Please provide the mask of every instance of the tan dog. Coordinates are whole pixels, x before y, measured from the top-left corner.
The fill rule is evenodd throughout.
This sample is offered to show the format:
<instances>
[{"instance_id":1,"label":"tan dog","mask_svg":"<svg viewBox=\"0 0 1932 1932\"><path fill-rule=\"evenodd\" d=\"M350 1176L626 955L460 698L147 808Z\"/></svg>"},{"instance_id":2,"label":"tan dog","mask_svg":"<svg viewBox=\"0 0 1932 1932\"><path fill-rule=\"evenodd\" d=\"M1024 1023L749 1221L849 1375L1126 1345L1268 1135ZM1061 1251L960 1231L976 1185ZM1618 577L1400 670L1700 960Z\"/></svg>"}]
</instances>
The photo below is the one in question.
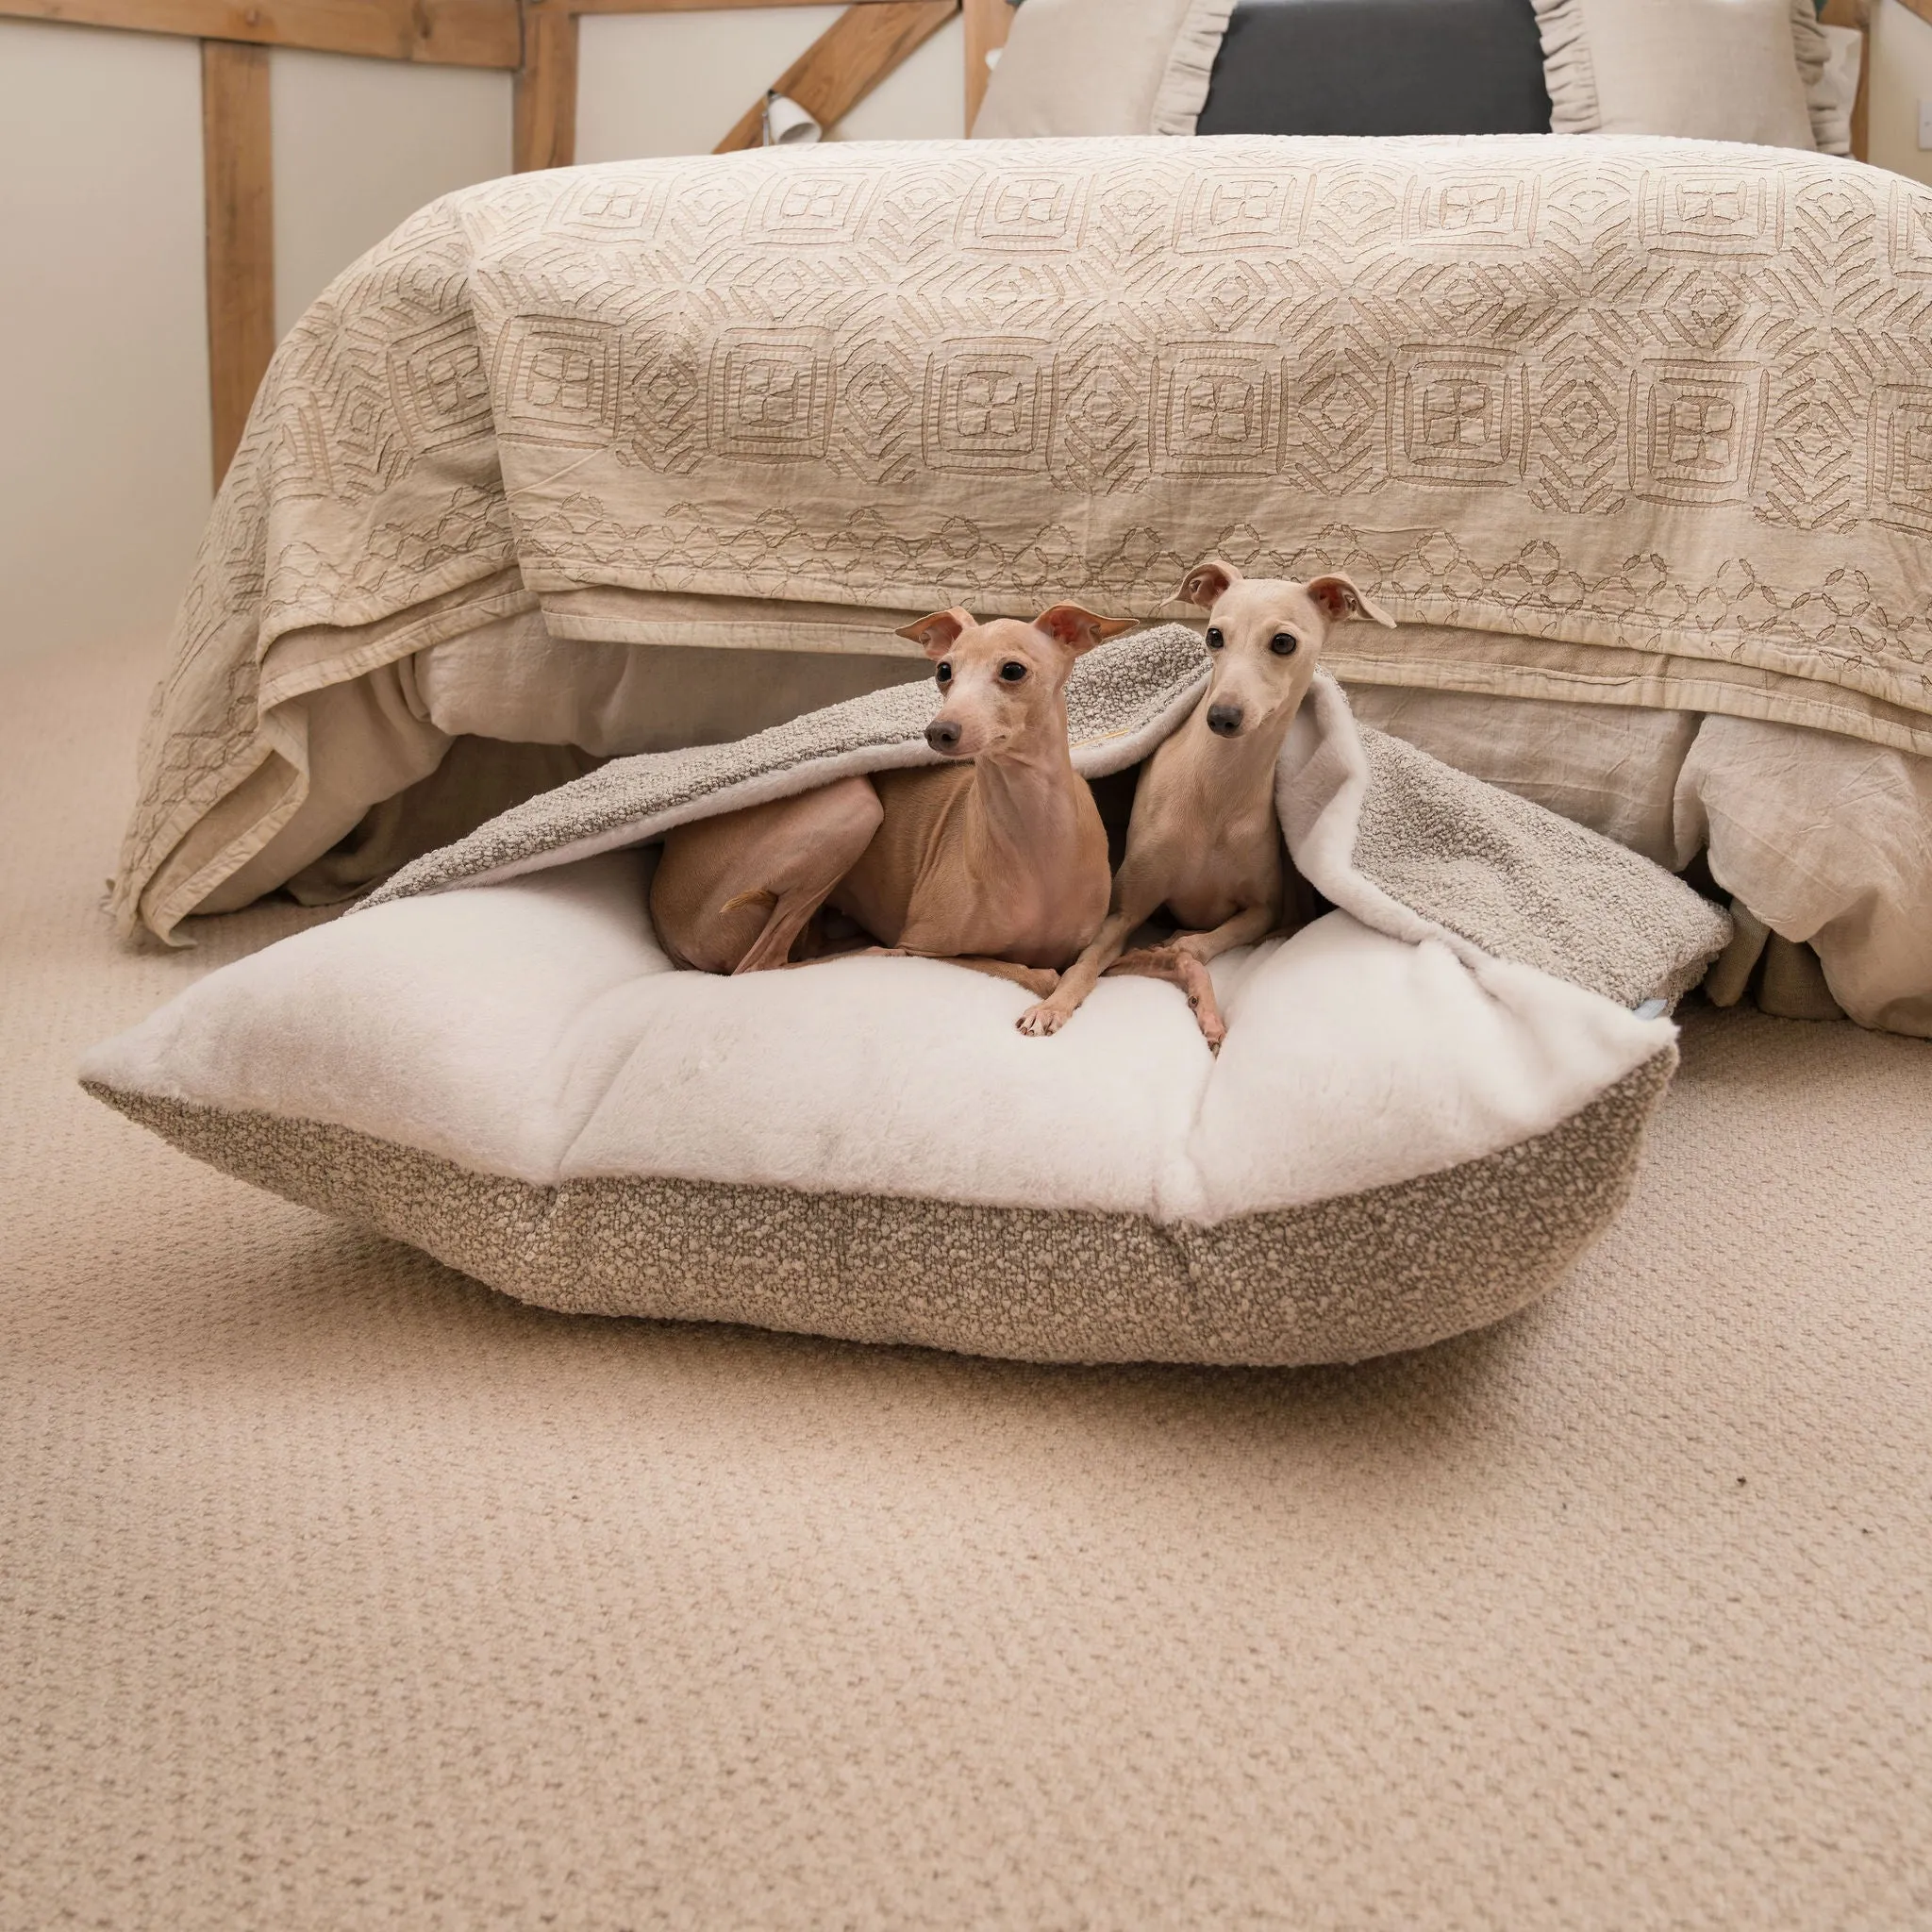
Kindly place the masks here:
<instances>
[{"instance_id":1,"label":"tan dog","mask_svg":"<svg viewBox=\"0 0 1932 1932\"><path fill-rule=\"evenodd\" d=\"M977 623L962 608L935 613L902 630L935 660L942 703L924 736L952 764L845 778L810 792L686 825L669 833L649 897L651 915L664 947L684 965L724 974L788 965L803 935L806 958L820 950L808 926L823 905L846 915L889 953L949 958L1045 993L1093 936L1108 908L1107 835L1089 788L1072 768L1063 690L1075 658L1132 625L1062 603L1034 620Z\"/></svg>"},{"instance_id":2,"label":"tan dog","mask_svg":"<svg viewBox=\"0 0 1932 1932\"><path fill-rule=\"evenodd\" d=\"M1216 560L1192 569L1174 596L1209 610L1210 686L1189 719L1154 751L1136 790L1125 851L1105 924L1050 996L1016 1023L1028 1035L1050 1035L1060 1028L1108 971L1141 973L1170 980L1186 992L1208 1044L1217 1050L1225 1032L1207 966L1219 954L1260 940L1282 924L1287 876L1274 798L1277 758L1333 624L1359 614L1391 628L1394 624L1344 575L1328 574L1307 581L1245 580L1234 566ZM1130 935L1164 905L1183 931L1165 945L1121 957Z\"/></svg>"}]
</instances>

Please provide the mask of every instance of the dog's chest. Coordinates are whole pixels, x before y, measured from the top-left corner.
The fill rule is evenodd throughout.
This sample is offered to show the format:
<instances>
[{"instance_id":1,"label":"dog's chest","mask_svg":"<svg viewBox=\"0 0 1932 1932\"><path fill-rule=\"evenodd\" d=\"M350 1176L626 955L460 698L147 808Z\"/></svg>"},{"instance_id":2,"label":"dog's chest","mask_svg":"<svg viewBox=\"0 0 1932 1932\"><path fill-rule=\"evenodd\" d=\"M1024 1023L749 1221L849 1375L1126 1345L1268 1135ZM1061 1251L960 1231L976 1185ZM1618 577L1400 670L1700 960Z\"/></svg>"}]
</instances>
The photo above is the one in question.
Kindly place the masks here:
<instances>
[{"instance_id":1,"label":"dog's chest","mask_svg":"<svg viewBox=\"0 0 1932 1932\"><path fill-rule=\"evenodd\" d=\"M1282 869L1278 850L1266 859L1242 858L1244 862L1199 871L1168 895L1167 908L1179 926L1194 930L1210 930L1250 907L1279 905L1282 893Z\"/></svg>"},{"instance_id":2,"label":"dog's chest","mask_svg":"<svg viewBox=\"0 0 1932 1932\"><path fill-rule=\"evenodd\" d=\"M1084 787L1034 809L1019 828L999 828L975 808L970 785L930 782L954 774L891 774L901 782L880 788L888 808L876 851L903 892L870 894L881 923L897 923L890 942L934 954L1003 956L1026 964L1062 964L1076 955L1105 915L1108 893L1105 832ZM882 940L886 932L866 922Z\"/></svg>"},{"instance_id":3,"label":"dog's chest","mask_svg":"<svg viewBox=\"0 0 1932 1932\"><path fill-rule=\"evenodd\" d=\"M1283 856L1280 833L1270 791L1231 805L1226 799L1202 800L1191 814L1165 903L1180 926L1200 930L1212 929L1244 908L1257 905L1279 905L1283 889Z\"/></svg>"}]
</instances>

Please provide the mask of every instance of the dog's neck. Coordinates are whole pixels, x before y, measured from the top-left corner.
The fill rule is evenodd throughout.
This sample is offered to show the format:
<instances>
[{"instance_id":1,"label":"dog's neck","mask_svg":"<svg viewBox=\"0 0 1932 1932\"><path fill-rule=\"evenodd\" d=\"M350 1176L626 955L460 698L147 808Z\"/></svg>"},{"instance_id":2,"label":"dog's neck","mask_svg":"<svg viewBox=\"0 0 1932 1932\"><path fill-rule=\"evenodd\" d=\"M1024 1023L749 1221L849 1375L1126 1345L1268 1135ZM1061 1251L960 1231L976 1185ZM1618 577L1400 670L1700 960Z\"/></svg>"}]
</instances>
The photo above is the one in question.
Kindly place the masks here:
<instances>
[{"instance_id":1,"label":"dog's neck","mask_svg":"<svg viewBox=\"0 0 1932 1932\"><path fill-rule=\"evenodd\" d=\"M1027 866L1039 861L1042 834L1074 824L1083 786L1072 764L1063 702L1055 704L1050 716L1032 724L995 754L983 754L974 760L971 801L982 832L991 843Z\"/></svg>"}]
</instances>

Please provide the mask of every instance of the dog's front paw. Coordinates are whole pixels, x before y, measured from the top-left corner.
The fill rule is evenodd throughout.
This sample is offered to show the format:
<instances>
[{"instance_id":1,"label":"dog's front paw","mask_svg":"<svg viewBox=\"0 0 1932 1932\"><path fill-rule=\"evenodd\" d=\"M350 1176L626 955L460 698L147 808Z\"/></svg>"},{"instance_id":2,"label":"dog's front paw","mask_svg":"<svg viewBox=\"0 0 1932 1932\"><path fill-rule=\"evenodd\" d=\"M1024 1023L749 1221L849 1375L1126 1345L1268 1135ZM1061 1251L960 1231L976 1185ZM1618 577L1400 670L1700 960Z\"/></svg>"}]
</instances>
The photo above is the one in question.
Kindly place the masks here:
<instances>
[{"instance_id":1,"label":"dog's front paw","mask_svg":"<svg viewBox=\"0 0 1932 1932\"><path fill-rule=\"evenodd\" d=\"M1047 1037L1058 1031L1068 1016L1049 1004L1042 1002L1027 1009L1015 1023L1018 1030L1030 1037Z\"/></svg>"}]
</instances>

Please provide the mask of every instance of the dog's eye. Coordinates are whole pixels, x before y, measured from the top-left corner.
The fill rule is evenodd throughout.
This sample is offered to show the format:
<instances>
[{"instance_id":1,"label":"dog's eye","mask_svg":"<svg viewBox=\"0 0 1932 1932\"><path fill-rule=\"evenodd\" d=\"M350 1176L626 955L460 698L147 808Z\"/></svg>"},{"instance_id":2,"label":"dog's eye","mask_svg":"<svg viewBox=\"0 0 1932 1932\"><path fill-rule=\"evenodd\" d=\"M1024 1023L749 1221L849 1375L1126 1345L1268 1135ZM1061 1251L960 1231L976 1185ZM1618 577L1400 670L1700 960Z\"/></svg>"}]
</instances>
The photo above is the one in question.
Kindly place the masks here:
<instances>
[{"instance_id":1,"label":"dog's eye","mask_svg":"<svg viewBox=\"0 0 1932 1932\"><path fill-rule=\"evenodd\" d=\"M1271 641L1271 649L1276 655L1286 657L1293 654L1298 647L1298 641L1292 634L1282 632L1274 634Z\"/></svg>"},{"instance_id":2,"label":"dog's eye","mask_svg":"<svg viewBox=\"0 0 1932 1932\"><path fill-rule=\"evenodd\" d=\"M1027 667L1023 663L1016 660L1008 660L1002 664L999 675L1002 680L1009 684L1016 684L1024 679L1027 674Z\"/></svg>"},{"instance_id":3,"label":"dog's eye","mask_svg":"<svg viewBox=\"0 0 1932 1932\"><path fill-rule=\"evenodd\" d=\"M950 661L942 660L938 665L936 671L936 681L942 686L952 681L953 668Z\"/></svg>"},{"instance_id":4,"label":"dog's eye","mask_svg":"<svg viewBox=\"0 0 1932 1932\"><path fill-rule=\"evenodd\" d=\"M1218 650L1223 647L1224 641L1222 631L1217 627L1210 626L1206 633L1206 643L1210 650Z\"/></svg>"}]
</instances>

